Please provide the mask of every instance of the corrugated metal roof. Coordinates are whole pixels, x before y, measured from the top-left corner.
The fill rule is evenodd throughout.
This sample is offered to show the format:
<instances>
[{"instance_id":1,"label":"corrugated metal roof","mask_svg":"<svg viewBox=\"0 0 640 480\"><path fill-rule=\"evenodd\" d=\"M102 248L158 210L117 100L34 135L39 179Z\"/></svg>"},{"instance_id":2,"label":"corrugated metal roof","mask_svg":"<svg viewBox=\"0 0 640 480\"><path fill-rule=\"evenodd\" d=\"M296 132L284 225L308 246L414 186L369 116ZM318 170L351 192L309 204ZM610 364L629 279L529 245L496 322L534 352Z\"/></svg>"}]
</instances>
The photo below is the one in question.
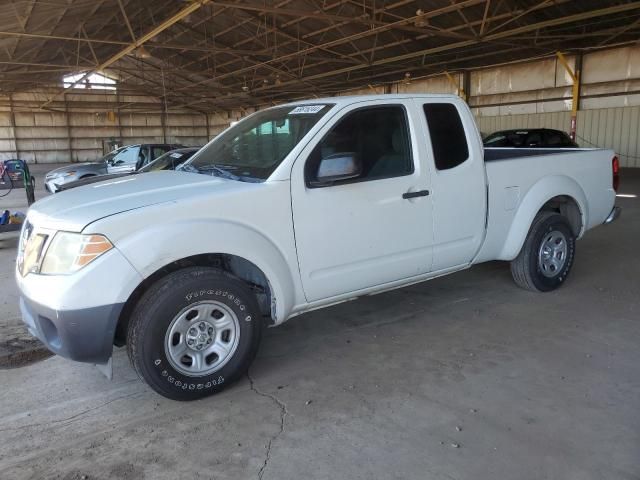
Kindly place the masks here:
<instances>
[{"instance_id":1,"label":"corrugated metal roof","mask_svg":"<svg viewBox=\"0 0 640 480\"><path fill-rule=\"evenodd\" d=\"M168 105L207 111L242 107L313 95L323 96L365 85L379 86L402 78L408 71L417 76L552 55L556 50L571 51L634 42L640 37L640 1L578 0L438 0L422 1L294 0L198 1L150 0L31 0L5 3L0 21L0 94L41 88L53 99L61 93L62 75L93 70L185 8L199 6L190 14L176 21L138 48L109 65L104 73L119 79L122 94L148 93L167 100Z\"/></svg>"}]
</instances>

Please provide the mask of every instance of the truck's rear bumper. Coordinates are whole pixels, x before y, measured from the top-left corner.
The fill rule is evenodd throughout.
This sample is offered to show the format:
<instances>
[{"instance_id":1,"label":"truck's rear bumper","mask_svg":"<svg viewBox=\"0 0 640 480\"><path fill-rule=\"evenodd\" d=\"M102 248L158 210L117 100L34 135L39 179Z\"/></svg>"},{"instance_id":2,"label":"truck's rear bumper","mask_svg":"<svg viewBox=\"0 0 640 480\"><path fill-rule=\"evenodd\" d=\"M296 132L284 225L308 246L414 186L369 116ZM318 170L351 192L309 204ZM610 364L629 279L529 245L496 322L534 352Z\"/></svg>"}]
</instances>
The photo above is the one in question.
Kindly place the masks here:
<instances>
[{"instance_id":1,"label":"truck's rear bumper","mask_svg":"<svg viewBox=\"0 0 640 480\"><path fill-rule=\"evenodd\" d=\"M615 206L614 206L610 213L603 223L606 224L612 223L614 221L621 215L621 207Z\"/></svg>"},{"instance_id":2,"label":"truck's rear bumper","mask_svg":"<svg viewBox=\"0 0 640 480\"><path fill-rule=\"evenodd\" d=\"M27 326L30 333L42 341L49 350L56 354L69 359L82 362L101 364L107 363L112 354L113 342L117 321L124 304L105 305L96 307L73 310L56 310L38 303L23 295L20 299L20 307L23 321Z\"/></svg>"}]
</instances>

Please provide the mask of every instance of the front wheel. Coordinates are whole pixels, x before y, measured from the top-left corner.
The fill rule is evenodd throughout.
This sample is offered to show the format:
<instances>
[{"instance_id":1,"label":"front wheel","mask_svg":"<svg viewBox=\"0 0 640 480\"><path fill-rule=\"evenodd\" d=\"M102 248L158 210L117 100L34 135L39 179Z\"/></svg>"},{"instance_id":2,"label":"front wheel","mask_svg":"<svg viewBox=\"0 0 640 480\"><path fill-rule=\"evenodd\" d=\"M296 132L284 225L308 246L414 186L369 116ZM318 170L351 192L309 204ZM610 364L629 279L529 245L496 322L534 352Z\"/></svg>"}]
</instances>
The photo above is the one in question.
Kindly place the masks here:
<instances>
[{"instance_id":1,"label":"front wheel","mask_svg":"<svg viewBox=\"0 0 640 480\"><path fill-rule=\"evenodd\" d=\"M566 279L571 269L575 254L575 236L566 218L553 212L540 212L535 218L519 255L511 263L511 270L514 280L518 286L532 291L545 292L553 290L561 286Z\"/></svg>"},{"instance_id":2,"label":"front wheel","mask_svg":"<svg viewBox=\"0 0 640 480\"><path fill-rule=\"evenodd\" d=\"M212 268L191 267L172 273L158 281L145 293L132 313L127 336L127 346L130 360L139 376L152 388L161 395L176 400L192 400L211 395L220 391L245 373L256 354L261 336L262 320L255 296L241 280L222 271Z\"/></svg>"}]
</instances>

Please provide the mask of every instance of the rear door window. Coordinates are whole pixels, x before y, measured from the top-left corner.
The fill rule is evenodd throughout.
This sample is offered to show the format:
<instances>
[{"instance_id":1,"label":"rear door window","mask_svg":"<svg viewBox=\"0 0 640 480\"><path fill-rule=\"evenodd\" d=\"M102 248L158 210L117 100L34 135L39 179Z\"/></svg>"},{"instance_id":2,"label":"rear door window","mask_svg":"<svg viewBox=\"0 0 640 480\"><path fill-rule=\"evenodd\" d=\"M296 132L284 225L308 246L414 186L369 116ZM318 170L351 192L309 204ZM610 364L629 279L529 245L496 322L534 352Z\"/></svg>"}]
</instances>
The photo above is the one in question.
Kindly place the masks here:
<instances>
[{"instance_id":1,"label":"rear door window","mask_svg":"<svg viewBox=\"0 0 640 480\"><path fill-rule=\"evenodd\" d=\"M454 168L465 162L469 157L469 150L465 131L457 108L452 103L428 103L423 106L430 135L434 158L435 165L438 170L446 170Z\"/></svg>"}]
</instances>

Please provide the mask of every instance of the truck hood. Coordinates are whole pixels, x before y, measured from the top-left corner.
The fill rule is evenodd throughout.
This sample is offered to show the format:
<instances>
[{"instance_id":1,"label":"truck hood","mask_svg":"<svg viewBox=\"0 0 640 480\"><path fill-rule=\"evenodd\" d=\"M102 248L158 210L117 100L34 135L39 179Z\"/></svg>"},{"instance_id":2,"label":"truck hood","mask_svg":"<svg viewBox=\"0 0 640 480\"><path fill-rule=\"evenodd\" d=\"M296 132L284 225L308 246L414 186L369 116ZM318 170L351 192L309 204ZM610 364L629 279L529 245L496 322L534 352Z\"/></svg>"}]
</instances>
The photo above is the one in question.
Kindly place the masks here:
<instances>
[{"instance_id":1,"label":"truck hood","mask_svg":"<svg viewBox=\"0 0 640 480\"><path fill-rule=\"evenodd\" d=\"M82 163L76 163L55 169L49 172L48 172L46 176L55 176L59 174L65 173L69 171L76 170L83 167L90 166L105 166L105 163L93 162L86 162Z\"/></svg>"},{"instance_id":2,"label":"truck hood","mask_svg":"<svg viewBox=\"0 0 640 480\"><path fill-rule=\"evenodd\" d=\"M89 224L95 221L115 214L165 202L173 202L183 199L226 189L234 189L246 187L246 183L193 173L169 171L158 171L149 173L132 175L108 180L76 188L49 196L33 204L29 211L29 220L39 227L60 230L80 232Z\"/></svg>"}]
</instances>

